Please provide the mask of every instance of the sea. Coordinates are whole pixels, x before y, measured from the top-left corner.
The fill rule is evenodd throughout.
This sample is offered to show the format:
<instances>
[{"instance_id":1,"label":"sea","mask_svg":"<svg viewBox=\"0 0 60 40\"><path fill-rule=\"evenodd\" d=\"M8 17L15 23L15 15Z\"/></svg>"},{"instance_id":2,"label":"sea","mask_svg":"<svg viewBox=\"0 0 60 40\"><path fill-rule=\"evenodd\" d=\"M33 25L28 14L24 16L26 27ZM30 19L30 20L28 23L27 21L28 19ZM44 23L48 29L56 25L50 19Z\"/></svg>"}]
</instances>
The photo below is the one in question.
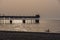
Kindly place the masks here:
<instances>
[{"instance_id":1,"label":"sea","mask_svg":"<svg viewBox=\"0 0 60 40\"><path fill-rule=\"evenodd\" d=\"M40 27L44 27L42 28L45 32L45 30L48 30L53 33L60 33L60 20L45 20L40 22Z\"/></svg>"},{"instance_id":2,"label":"sea","mask_svg":"<svg viewBox=\"0 0 60 40\"><path fill-rule=\"evenodd\" d=\"M3 31L18 31L31 32L43 32L56 33L60 33L60 20L40 20L40 23L39 24L33 23L20 24L0 24L0 30Z\"/></svg>"}]
</instances>

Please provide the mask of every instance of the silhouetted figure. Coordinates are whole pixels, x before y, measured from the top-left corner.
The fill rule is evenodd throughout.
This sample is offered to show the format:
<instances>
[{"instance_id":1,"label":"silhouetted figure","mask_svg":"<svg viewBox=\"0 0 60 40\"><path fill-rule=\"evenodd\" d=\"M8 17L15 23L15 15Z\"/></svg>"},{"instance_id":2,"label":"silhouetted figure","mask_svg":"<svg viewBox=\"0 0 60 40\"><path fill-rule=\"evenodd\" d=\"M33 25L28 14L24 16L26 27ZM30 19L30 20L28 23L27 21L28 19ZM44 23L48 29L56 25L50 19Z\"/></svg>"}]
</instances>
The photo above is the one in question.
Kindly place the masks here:
<instances>
[{"instance_id":1,"label":"silhouetted figure","mask_svg":"<svg viewBox=\"0 0 60 40\"><path fill-rule=\"evenodd\" d=\"M10 20L10 24L12 24L12 20Z\"/></svg>"},{"instance_id":2,"label":"silhouetted figure","mask_svg":"<svg viewBox=\"0 0 60 40\"><path fill-rule=\"evenodd\" d=\"M46 29L46 32L50 32L49 28L47 31Z\"/></svg>"}]
</instances>

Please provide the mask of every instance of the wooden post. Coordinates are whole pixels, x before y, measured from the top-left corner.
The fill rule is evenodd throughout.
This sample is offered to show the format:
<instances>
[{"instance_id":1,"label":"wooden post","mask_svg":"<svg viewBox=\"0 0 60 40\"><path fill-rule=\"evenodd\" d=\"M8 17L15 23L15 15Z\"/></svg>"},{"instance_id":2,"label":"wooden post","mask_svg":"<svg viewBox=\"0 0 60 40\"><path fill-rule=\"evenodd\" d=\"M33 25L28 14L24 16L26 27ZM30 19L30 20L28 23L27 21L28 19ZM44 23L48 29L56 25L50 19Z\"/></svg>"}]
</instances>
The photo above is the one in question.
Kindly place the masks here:
<instances>
[{"instance_id":1,"label":"wooden post","mask_svg":"<svg viewBox=\"0 0 60 40\"><path fill-rule=\"evenodd\" d=\"M12 20L10 20L10 24L12 24Z\"/></svg>"},{"instance_id":2,"label":"wooden post","mask_svg":"<svg viewBox=\"0 0 60 40\"><path fill-rule=\"evenodd\" d=\"M25 23L25 20L23 20L23 23Z\"/></svg>"},{"instance_id":3,"label":"wooden post","mask_svg":"<svg viewBox=\"0 0 60 40\"><path fill-rule=\"evenodd\" d=\"M39 23L39 19L40 17L41 16L37 15L36 16L37 20L36 18L35 21L37 23Z\"/></svg>"},{"instance_id":4,"label":"wooden post","mask_svg":"<svg viewBox=\"0 0 60 40\"><path fill-rule=\"evenodd\" d=\"M39 23L39 20L36 19L35 22L38 23Z\"/></svg>"}]
</instances>

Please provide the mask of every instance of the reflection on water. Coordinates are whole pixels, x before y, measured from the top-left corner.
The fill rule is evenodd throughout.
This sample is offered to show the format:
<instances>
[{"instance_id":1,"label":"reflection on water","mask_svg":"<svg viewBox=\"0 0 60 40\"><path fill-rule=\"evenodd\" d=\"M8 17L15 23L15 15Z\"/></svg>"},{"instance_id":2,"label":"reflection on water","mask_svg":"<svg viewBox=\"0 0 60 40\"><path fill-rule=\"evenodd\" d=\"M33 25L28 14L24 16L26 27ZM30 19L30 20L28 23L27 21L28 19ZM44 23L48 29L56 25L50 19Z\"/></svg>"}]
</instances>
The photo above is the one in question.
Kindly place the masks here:
<instances>
[{"instance_id":1,"label":"reflection on water","mask_svg":"<svg viewBox=\"0 0 60 40\"><path fill-rule=\"evenodd\" d=\"M49 32L47 31L52 32L60 33L60 21L58 20L52 20L48 21L44 20L46 21L40 21L40 24L1 24L0 26L0 30L13 31L21 31L34 32Z\"/></svg>"}]
</instances>

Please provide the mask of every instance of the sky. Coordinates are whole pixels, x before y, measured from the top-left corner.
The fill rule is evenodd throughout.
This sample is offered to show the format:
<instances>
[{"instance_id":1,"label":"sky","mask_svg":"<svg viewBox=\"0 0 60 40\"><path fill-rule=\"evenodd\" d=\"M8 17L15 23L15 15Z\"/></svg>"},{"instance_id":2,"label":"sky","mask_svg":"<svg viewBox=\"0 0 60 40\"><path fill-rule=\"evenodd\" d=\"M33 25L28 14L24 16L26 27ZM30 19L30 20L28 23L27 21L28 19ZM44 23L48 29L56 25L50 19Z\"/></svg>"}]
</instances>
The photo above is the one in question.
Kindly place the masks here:
<instances>
[{"instance_id":1,"label":"sky","mask_svg":"<svg viewBox=\"0 0 60 40\"><path fill-rule=\"evenodd\" d=\"M0 0L0 15L34 15L38 14L42 17L40 18L47 19L60 19L60 0Z\"/></svg>"}]
</instances>

